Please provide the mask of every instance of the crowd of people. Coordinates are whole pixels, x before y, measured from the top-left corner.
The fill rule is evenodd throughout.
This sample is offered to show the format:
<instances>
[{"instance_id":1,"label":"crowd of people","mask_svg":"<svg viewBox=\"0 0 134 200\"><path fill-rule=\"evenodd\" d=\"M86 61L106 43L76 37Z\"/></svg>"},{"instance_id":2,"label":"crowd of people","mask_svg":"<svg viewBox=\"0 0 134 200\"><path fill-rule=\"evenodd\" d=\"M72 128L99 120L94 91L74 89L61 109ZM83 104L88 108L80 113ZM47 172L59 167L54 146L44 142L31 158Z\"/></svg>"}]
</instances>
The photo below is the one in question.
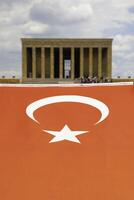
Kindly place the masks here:
<instances>
[{"instance_id":1,"label":"crowd of people","mask_svg":"<svg viewBox=\"0 0 134 200\"><path fill-rule=\"evenodd\" d=\"M98 78L97 76L92 76L94 77L88 76L85 76L81 77L81 83L104 83L111 82L111 80L105 77Z\"/></svg>"}]
</instances>

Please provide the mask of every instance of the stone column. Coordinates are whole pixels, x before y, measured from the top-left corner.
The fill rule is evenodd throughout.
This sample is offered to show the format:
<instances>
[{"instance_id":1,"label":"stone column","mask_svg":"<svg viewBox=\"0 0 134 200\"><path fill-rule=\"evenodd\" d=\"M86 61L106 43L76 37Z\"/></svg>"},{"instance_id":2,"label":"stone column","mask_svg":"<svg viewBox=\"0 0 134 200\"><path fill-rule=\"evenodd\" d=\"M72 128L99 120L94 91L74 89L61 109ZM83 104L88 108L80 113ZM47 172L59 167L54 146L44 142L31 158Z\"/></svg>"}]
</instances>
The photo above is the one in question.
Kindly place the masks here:
<instances>
[{"instance_id":1,"label":"stone column","mask_svg":"<svg viewBox=\"0 0 134 200\"><path fill-rule=\"evenodd\" d=\"M32 49L32 78L36 78L36 48L34 46Z\"/></svg>"},{"instance_id":2,"label":"stone column","mask_svg":"<svg viewBox=\"0 0 134 200\"><path fill-rule=\"evenodd\" d=\"M80 77L84 76L83 75L83 59L84 51L82 46L80 49Z\"/></svg>"},{"instance_id":3,"label":"stone column","mask_svg":"<svg viewBox=\"0 0 134 200\"><path fill-rule=\"evenodd\" d=\"M91 76L92 78L93 74L93 48L91 46L89 49L89 76Z\"/></svg>"},{"instance_id":4,"label":"stone column","mask_svg":"<svg viewBox=\"0 0 134 200\"><path fill-rule=\"evenodd\" d=\"M74 77L74 47L72 47L71 50L71 78L73 81Z\"/></svg>"},{"instance_id":5,"label":"stone column","mask_svg":"<svg viewBox=\"0 0 134 200\"><path fill-rule=\"evenodd\" d=\"M54 49L55 48L51 47L50 52L50 78L53 79L54 77Z\"/></svg>"},{"instance_id":6,"label":"stone column","mask_svg":"<svg viewBox=\"0 0 134 200\"><path fill-rule=\"evenodd\" d=\"M100 79L102 76L102 48L100 46L98 49L98 78Z\"/></svg>"},{"instance_id":7,"label":"stone column","mask_svg":"<svg viewBox=\"0 0 134 200\"><path fill-rule=\"evenodd\" d=\"M41 78L44 79L45 77L45 48L43 47L41 47Z\"/></svg>"},{"instance_id":8,"label":"stone column","mask_svg":"<svg viewBox=\"0 0 134 200\"><path fill-rule=\"evenodd\" d=\"M109 78L111 78L112 68L112 47L110 47L112 46L108 47L107 54L107 71L106 69L107 73L107 78L111 79Z\"/></svg>"},{"instance_id":9,"label":"stone column","mask_svg":"<svg viewBox=\"0 0 134 200\"><path fill-rule=\"evenodd\" d=\"M27 49L24 45L22 48L22 76L24 79L27 78Z\"/></svg>"},{"instance_id":10,"label":"stone column","mask_svg":"<svg viewBox=\"0 0 134 200\"><path fill-rule=\"evenodd\" d=\"M63 77L63 47L60 47L59 50L59 78L62 79Z\"/></svg>"}]
</instances>

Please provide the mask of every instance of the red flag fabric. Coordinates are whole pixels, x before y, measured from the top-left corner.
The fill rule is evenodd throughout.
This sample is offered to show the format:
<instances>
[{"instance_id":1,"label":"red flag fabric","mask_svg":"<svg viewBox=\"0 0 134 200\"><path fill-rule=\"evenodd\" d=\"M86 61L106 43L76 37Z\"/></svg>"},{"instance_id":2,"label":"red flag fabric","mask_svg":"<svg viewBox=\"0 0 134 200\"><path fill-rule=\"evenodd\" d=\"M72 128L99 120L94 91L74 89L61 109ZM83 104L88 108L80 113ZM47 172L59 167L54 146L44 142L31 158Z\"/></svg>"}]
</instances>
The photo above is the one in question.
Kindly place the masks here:
<instances>
[{"instance_id":1,"label":"red flag fabric","mask_svg":"<svg viewBox=\"0 0 134 200\"><path fill-rule=\"evenodd\" d=\"M17 87L4 85L0 87L0 199L3 200L63 200L98 200L133 200L134 198L134 85L128 85L90 86L74 86L70 87L64 86L39 87L29 86ZM83 100L87 100L86 104Z\"/></svg>"}]
</instances>

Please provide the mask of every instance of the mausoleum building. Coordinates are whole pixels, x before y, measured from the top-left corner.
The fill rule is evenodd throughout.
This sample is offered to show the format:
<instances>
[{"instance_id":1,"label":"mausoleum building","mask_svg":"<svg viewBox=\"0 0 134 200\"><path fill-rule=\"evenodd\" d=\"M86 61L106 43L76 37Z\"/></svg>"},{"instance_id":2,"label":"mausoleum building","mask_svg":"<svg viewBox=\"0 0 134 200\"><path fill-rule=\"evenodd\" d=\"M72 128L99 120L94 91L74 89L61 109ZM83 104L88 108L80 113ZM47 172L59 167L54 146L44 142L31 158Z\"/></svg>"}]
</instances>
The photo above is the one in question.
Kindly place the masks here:
<instances>
[{"instance_id":1,"label":"mausoleum building","mask_svg":"<svg viewBox=\"0 0 134 200\"><path fill-rule=\"evenodd\" d=\"M102 77L111 78L112 62L112 39L53 39L48 39L26 38L22 38L22 82L31 82L35 83L39 82L41 83L49 81L49 82L69 80L73 81L77 80L81 77L85 76L89 76L93 77L95 76L99 79Z\"/></svg>"}]
</instances>

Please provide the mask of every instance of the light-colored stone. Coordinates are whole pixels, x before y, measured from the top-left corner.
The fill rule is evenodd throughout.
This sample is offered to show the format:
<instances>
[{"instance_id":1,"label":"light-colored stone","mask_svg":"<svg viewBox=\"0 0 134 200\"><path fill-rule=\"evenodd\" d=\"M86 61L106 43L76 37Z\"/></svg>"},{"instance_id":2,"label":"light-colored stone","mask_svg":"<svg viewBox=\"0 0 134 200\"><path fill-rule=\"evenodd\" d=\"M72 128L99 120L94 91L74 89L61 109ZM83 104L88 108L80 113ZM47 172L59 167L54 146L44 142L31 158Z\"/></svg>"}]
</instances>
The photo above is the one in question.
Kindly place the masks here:
<instances>
[{"instance_id":1,"label":"light-colored stone","mask_svg":"<svg viewBox=\"0 0 134 200\"><path fill-rule=\"evenodd\" d=\"M83 63L84 65L83 58L83 54L84 50L82 46L80 49L80 77L83 77Z\"/></svg>"},{"instance_id":2,"label":"light-colored stone","mask_svg":"<svg viewBox=\"0 0 134 200\"><path fill-rule=\"evenodd\" d=\"M22 76L24 79L27 78L27 48L24 46L22 46Z\"/></svg>"},{"instance_id":3,"label":"light-colored stone","mask_svg":"<svg viewBox=\"0 0 134 200\"><path fill-rule=\"evenodd\" d=\"M80 59L79 57L80 63L80 67L79 71L80 71L79 77L82 77L84 74L84 68L85 70L84 63L84 59L86 59L87 74L88 74L93 77L94 68L94 64L95 59L98 59L98 66L97 70L95 74L100 78L102 75L102 62L103 64L102 55L102 51L103 47L108 49L107 54L107 59L106 74L108 78L111 78L112 66L112 39L105 39L107 38L101 39L66 39L61 38L55 39L54 38L50 39L26 38L22 38L22 81L25 82L25 81L30 79L31 77L28 78L27 75L28 70L27 67L28 67L27 62L27 49L28 47L32 49L32 64L30 65L32 68L32 78L36 83L36 52L36 48L41 48L41 79L45 81L46 80L45 75L45 71L47 75L48 69L51 75L46 77L50 79L50 80L54 80L54 66L54 48L59 48L59 78L63 80L63 62L64 64L63 57L63 48L71 48L71 58L70 56L71 64L71 78L72 80L76 78L75 75L75 71L77 68L75 69L75 64L76 60L75 53L75 48L80 48ZM98 58L94 57L93 52L93 48L98 48ZM45 48L50 48L50 57L47 53L47 57L45 54ZM88 48L89 50L89 56L88 54L84 55L84 48ZM49 63L49 58L50 60L50 66ZM88 70L88 66L89 64L89 68ZM89 63L88 61L89 58Z\"/></svg>"},{"instance_id":4,"label":"light-colored stone","mask_svg":"<svg viewBox=\"0 0 134 200\"><path fill-rule=\"evenodd\" d=\"M93 74L93 48L91 46L89 49L89 76L91 76L92 78Z\"/></svg>"},{"instance_id":5,"label":"light-colored stone","mask_svg":"<svg viewBox=\"0 0 134 200\"><path fill-rule=\"evenodd\" d=\"M63 48L61 46L59 49L59 66L60 64L59 72L59 76L61 80L63 77Z\"/></svg>"},{"instance_id":6,"label":"light-colored stone","mask_svg":"<svg viewBox=\"0 0 134 200\"><path fill-rule=\"evenodd\" d=\"M111 45L108 49L107 56L108 63L107 70L107 76L110 80L111 77L112 69L112 47Z\"/></svg>"},{"instance_id":7,"label":"light-colored stone","mask_svg":"<svg viewBox=\"0 0 134 200\"><path fill-rule=\"evenodd\" d=\"M71 50L71 78L73 81L74 77L74 47L72 47Z\"/></svg>"},{"instance_id":8,"label":"light-colored stone","mask_svg":"<svg viewBox=\"0 0 134 200\"><path fill-rule=\"evenodd\" d=\"M52 46L50 49L50 78L53 79L54 77L54 48Z\"/></svg>"},{"instance_id":9,"label":"light-colored stone","mask_svg":"<svg viewBox=\"0 0 134 200\"><path fill-rule=\"evenodd\" d=\"M32 77L35 78L36 78L36 48L34 46L32 49Z\"/></svg>"},{"instance_id":10,"label":"light-colored stone","mask_svg":"<svg viewBox=\"0 0 134 200\"><path fill-rule=\"evenodd\" d=\"M41 78L45 78L45 48L43 46L41 49Z\"/></svg>"},{"instance_id":11,"label":"light-colored stone","mask_svg":"<svg viewBox=\"0 0 134 200\"><path fill-rule=\"evenodd\" d=\"M102 48L100 46L98 49L98 78L100 79L102 76Z\"/></svg>"}]
</instances>

